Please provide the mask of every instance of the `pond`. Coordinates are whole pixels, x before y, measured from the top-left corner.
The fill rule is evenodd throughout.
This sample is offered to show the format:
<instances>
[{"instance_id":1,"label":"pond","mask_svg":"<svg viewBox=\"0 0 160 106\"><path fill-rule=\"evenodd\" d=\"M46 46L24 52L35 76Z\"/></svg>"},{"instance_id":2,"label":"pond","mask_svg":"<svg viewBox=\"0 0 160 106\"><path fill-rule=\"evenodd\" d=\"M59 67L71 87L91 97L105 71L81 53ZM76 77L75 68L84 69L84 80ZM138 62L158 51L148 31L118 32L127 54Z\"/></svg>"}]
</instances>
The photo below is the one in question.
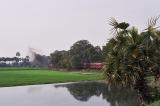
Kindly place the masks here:
<instances>
[{"instance_id":1,"label":"pond","mask_svg":"<svg viewBox=\"0 0 160 106\"><path fill-rule=\"evenodd\" d=\"M137 94L135 91L127 89L128 88L117 88L112 86L108 86L104 83L100 82L81 82L79 83L56 84L38 85L26 86L10 87L6 87L0 88L0 105L3 106L139 106L138 100L137 98Z\"/></svg>"}]
</instances>

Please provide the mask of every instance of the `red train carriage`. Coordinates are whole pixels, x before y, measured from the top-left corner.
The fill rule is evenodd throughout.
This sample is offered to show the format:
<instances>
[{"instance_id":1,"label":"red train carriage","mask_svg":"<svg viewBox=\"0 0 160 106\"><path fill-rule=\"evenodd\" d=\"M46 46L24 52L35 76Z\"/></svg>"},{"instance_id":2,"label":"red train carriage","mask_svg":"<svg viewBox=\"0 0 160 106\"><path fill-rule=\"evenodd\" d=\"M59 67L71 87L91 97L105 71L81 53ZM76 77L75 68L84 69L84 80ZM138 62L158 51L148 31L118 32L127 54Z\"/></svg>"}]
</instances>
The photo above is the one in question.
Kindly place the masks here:
<instances>
[{"instance_id":1,"label":"red train carriage","mask_svg":"<svg viewBox=\"0 0 160 106\"><path fill-rule=\"evenodd\" d=\"M84 68L87 69L98 69L99 70L103 68L104 66L104 64L102 63L84 63Z\"/></svg>"}]
</instances>

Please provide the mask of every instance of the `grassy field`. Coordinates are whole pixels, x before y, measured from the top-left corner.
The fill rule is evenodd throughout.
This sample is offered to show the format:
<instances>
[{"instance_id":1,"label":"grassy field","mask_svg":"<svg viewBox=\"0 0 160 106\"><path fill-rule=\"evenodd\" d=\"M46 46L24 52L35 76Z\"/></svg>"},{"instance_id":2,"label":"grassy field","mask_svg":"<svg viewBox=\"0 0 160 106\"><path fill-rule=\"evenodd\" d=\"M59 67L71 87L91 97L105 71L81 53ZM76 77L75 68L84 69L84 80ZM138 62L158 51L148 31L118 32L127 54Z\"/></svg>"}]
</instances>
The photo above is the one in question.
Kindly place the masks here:
<instances>
[{"instance_id":1,"label":"grassy field","mask_svg":"<svg viewBox=\"0 0 160 106\"><path fill-rule=\"evenodd\" d=\"M91 72L66 72L52 71L45 69L27 69L20 69L12 68L14 69L8 68L4 68L6 69L0 69L0 87L13 86L25 85L42 84L56 83L67 82L83 81L98 80L102 80L102 76L101 73Z\"/></svg>"}]
</instances>

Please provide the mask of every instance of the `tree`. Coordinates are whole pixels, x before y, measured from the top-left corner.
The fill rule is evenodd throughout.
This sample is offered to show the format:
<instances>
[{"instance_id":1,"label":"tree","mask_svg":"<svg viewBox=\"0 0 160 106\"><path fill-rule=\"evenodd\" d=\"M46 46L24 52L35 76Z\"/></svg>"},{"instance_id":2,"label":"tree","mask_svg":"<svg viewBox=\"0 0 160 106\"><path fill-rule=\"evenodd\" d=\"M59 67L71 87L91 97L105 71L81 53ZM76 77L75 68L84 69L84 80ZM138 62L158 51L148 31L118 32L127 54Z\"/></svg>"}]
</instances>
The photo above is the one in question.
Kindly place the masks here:
<instances>
[{"instance_id":1,"label":"tree","mask_svg":"<svg viewBox=\"0 0 160 106\"><path fill-rule=\"evenodd\" d=\"M50 54L50 61L54 68L68 68L69 70L70 66L70 59L68 51L63 50L61 51L56 51Z\"/></svg>"},{"instance_id":2,"label":"tree","mask_svg":"<svg viewBox=\"0 0 160 106\"><path fill-rule=\"evenodd\" d=\"M69 52L71 59L71 64L73 68L82 68L85 62L86 63L97 62L101 62L102 60L102 55L101 48L99 46L95 47L91 44L90 43L89 41L85 40L81 40L76 42L71 47L69 51Z\"/></svg>"},{"instance_id":3,"label":"tree","mask_svg":"<svg viewBox=\"0 0 160 106\"><path fill-rule=\"evenodd\" d=\"M25 65L25 67L30 66L30 60L29 62L30 57L29 56L25 56L27 57L20 59L22 60L21 65L22 66L24 67Z\"/></svg>"},{"instance_id":4,"label":"tree","mask_svg":"<svg viewBox=\"0 0 160 106\"><path fill-rule=\"evenodd\" d=\"M95 46L97 47L93 47L90 51L91 58L91 62L103 62L102 51L100 47L101 46Z\"/></svg>"},{"instance_id":5,"label":"tree","mask_svg":"<svg viewBox=\"0 0 160 106\"><path fill-rule=\"evenodd\" d=\"M104 48L106 67L104 70L104 76L105 74L107 80L112 83L121 85L125 86L128 85L128 86L137 88L142 95L142 96L144 100L148 100L150 98L148 93L146 77L153 75L154 75L155 79L157 79L160 75L160 61L159 63L160 55L160 33L155 27L156 22L159 18L153 18L149 21L148 26L146 30L140 33L137 31L139 30L134 27L130 28L126 27L124 28L116 27L120 24L115 20L111 21L111 25L113 25L113 31L115 31L115 36L111 39L109 41ZM124 22L123 21L124 24L129 25Z\"/></svg>"},{"instance_id":6,"label":"tree","mask_svg":"<svg viewBox=\"0 0 160 106\"><path fill-rule=\"evenodd\" d=\"M21 56L20 52L16 52L16 56L18 57Z\"/></svg>"},{"instance_id":7,"label":"tree","mask_svg":"<svg viewBox=\"0 0 160 106\"><path fill-rule=\"evenodd\" d=\"M95 47L86 40L82 40L75 42L71 47L69 51L61 50L63 51L57 51L57 50L54 52L50 54L50 62L54 68L68 68L66 69L74 68L79 69L83 68L84 63L99 62L103 61L102 60L102 51L100 47L98 46Z\"/></svg>"},{"instance_id":8,"label":"tree","mask_svg":"<svg viewBox=\"0 0 160 106\"><path fill-rule=\"evenodd\" d=\"M16 52L16 56L18 59L17 63L19 63L19 61L21 61L20 55L21 56L20 52Z\"/></svg>"}]
</instances>

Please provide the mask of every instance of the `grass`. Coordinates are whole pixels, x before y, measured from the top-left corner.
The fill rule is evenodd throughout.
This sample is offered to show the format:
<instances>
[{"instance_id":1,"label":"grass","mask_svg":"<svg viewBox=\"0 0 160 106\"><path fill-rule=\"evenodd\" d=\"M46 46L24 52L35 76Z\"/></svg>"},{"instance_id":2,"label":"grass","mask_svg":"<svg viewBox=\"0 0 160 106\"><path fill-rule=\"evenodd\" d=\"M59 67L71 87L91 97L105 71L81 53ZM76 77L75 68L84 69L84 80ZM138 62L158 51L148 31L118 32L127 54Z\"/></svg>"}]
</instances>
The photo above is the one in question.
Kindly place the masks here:
<instances>
[{"instance_id":1,"label":"grass","mask_svg":"<svg viewBox=\"0 0 160 106\"><path fill-rule=\"evenodd\" d=\"M154 79L154 77L148 77L147 79L149 83L148 84L152 89L150 93L151 93L154 98L155 96L155 99L160 97L160 81L159 80L155 82ZM156 99L158 100L156 100L152 103L151 103L146 106L160 106L160 100Z\"/></svg>"},{"instance_id":2,"label":"grass","mask_svg":"<svg viewBox=\"0 0 160 106\"><path fill-rule=\"evenodd\" d=\"M156 101L146 106L160 106L160 100L158 101Z\"/></svg>"},{"instance_id":3,"label":"grass","mask_svg":"<svg viewBox=\"0 0 160 106\"><path fill-rule=\"evenodd\" d=\"M46 69L28 69L19 69L13 68L15 69L8 68L6 69L0 69L0 87L15 86L27 85L42 84L58 83L65 82L85 81L98 80L102 80L102 75L100 73L92 72L87 72L87 74L84 72L61 72L54 70L56 71L50 71Z\"/></svg>"}]
</instances>

